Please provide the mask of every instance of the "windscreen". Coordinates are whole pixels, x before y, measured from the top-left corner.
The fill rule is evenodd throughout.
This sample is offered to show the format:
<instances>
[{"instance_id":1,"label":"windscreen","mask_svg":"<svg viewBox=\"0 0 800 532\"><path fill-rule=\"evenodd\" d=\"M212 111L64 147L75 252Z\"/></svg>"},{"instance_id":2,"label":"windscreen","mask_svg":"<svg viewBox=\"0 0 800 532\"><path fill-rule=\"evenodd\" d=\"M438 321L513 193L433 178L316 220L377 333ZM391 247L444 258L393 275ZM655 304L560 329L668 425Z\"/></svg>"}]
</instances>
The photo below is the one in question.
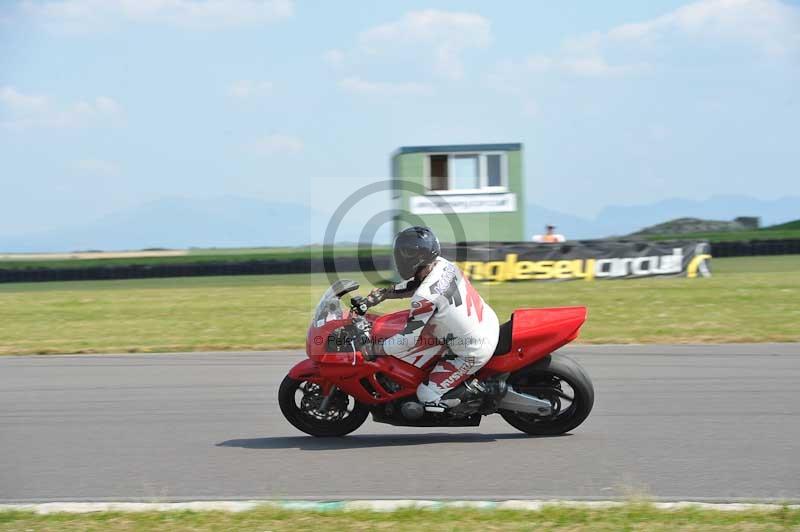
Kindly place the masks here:
<instances>
[{"instance_id":1,"label":"windscreen","mask_svg":"<svg viewBox=\"0 0 800 532\"><path fill-rule=\"evenodd\" d=\"M326 290L319 302L315 310L311 325L315 327L319 327L332 320L339 320L344 318L345 314L339 298L332 287Z\"/></svg>"},{"instance_id":2,"label":"windscreen","mask_svg":"<svg viewBox=\"0 0 800 532\"><path fill-rule=\"evenodd\" d=\"M345 295L358 289L360 285L355 281L345 279L341 279L334 282L325 292L319 302L315 310L311 325L313 327L319 327L332 320L340 320L346 317L346 312L341 303L340 298Z\"/></svg>"}]
</instances>

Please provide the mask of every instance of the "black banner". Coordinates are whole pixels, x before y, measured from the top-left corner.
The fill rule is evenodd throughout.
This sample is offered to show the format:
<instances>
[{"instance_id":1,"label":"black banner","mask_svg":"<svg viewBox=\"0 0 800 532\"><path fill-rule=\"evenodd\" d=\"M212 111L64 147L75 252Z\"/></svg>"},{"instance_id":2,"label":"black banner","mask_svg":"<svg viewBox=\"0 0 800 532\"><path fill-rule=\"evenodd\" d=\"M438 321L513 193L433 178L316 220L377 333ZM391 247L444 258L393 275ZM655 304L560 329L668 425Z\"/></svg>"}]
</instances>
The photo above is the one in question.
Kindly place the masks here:
<instances>
[{"instance_id":1,"label":"black banner","mask_svg":"<svg viewBox=\"0 0 800 532\"><path fill-rule=\"evenodd\" d=\"M710 247L707 242L691 241L650 242L630 241L586 241L549 244L539 243L514 243L504 244L471 242L467 244L444 246L442 252L445 257L456 262L469 278L478 281L547 280L555 281L560 280L626 279L658 276L683 276L687 277L710 276Z\"/></svg>"}]
</instances>

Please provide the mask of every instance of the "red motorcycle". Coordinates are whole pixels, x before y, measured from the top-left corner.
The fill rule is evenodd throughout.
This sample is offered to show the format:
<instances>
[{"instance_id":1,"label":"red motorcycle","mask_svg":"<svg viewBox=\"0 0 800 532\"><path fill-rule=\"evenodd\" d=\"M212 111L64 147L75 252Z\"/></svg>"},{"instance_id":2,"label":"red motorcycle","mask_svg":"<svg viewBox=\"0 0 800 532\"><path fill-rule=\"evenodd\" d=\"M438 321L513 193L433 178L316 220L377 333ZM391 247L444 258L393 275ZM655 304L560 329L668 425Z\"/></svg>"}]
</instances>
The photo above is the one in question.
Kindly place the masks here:
<instances>
[{"instance_id":1,"label":"red motorcycle","mask_svg":"<svg viewBox=\"0 0 800 532\"><path fill-rule=\"evenodd\" d=\"M574 429L586 419L593 407L594 391L590 378L577 362L553 351L575 339L587 315L586 307L572 307L516 310L509 321L501 325L497 347L490 361L470 379L445 395L444 399L458 398L457 405L442 412L428 412L416 397L416 389L436 363L436 356L420 368L390 355L374 356L371 348L373 343L393 336L404 328L409 311L378 315L368 313L371 301L359 296L351 298L349 310L343 308L340 298L360 288L355 281L338 280L325 292L317 307L307 335L306 348L308 358L293 367L280 385L279 402L282 413L293 426L312 436L343 436L357 429L371 412L374 421L402 426L429 427L479 426L482 416L498 413L516 429L532 435L558 435ZM436 341L423 333L419 343ZM440 347L443 357L448 353L446 345Z\"/></svg>"}]
</instances>

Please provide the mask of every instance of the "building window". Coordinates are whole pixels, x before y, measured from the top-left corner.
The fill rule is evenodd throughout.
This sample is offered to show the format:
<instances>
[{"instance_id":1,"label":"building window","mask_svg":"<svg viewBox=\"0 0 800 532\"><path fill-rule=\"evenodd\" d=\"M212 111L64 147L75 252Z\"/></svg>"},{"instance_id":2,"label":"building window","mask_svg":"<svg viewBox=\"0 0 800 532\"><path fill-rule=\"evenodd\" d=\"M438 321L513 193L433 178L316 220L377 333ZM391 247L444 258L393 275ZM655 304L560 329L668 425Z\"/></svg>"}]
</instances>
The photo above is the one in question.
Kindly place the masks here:
<instances>
[{"instance_id":1,"label":"building window","mask_svg":"<svg viewBox=\"0 0 800 532\"><path fill-rule=\"evenodd\" d=\"M433 155L429 157L430 166L429 164L430 172L429 170L430 184L429 189L439 191L448 189L448 155Z\"/></svg>"},{"instance_id":2,"label":"building window","mask_svg":"<svg viewBox=\"0 0 800 532\"><path fill-rule=\"evenodd\" d=\"M486 155L487 179L487 186L492 187L499 187L503 186L504 179L503 178L501 155L497 154Z\"/></svg>"},{"instance_id":3,"label":"building window","mask_svg":"<svg viewBox=\"0 0 800 532\"><path fill-rule=\"evenodd\" d=\"M453 174L453 189L460 190L467 190L480 188L479 156L474 155L457 155L452 158Z\"/></svg>"},{"instance_id":4,"label":"building window","mask_svg":"<svg viewBox=\"0 0 800 532\"><path fill-rule=\"evenodd\" d=\"M427 182L429 191L444 192L488 192L505 190L507 185L506 156L502 153L455 153L453 154L432 154L427 157Z\"/></svg>"}]
</instances>

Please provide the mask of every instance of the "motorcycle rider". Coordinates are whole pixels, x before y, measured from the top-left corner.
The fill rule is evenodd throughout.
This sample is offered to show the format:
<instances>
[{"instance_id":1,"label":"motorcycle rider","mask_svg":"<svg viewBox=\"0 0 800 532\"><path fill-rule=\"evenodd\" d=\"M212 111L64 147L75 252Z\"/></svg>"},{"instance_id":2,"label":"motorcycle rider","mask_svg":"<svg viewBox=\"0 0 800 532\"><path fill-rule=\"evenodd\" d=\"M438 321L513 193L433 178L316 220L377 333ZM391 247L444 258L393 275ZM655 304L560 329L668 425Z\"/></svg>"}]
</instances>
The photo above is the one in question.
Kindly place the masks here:
<instances>
[{"instance_id":1,"label":"motorcycle rider","mask_svg":"<svg viewBox=\"0 0 800 532\"><path fill-rule=\"evenodd\" d=\"M442 400L443 395L458 386L488 362L496 347L499 335L499 323L495 312L481 297L456 265L440 256L440 243L430 228L415 226L401 231L394 240L393 252L396 269L405 281L390 289L374 289L368 297L373 305L385 299L411 298L411 306L405 328L399 333L385 340L382 345L383 352L422 367L435 356L442 356L425 381L417 387L417 396L428 411L441 412L450 406L458 405L458 400ZM424 330L436 340L417 345Z\"/></svg>"}]
</instances>

